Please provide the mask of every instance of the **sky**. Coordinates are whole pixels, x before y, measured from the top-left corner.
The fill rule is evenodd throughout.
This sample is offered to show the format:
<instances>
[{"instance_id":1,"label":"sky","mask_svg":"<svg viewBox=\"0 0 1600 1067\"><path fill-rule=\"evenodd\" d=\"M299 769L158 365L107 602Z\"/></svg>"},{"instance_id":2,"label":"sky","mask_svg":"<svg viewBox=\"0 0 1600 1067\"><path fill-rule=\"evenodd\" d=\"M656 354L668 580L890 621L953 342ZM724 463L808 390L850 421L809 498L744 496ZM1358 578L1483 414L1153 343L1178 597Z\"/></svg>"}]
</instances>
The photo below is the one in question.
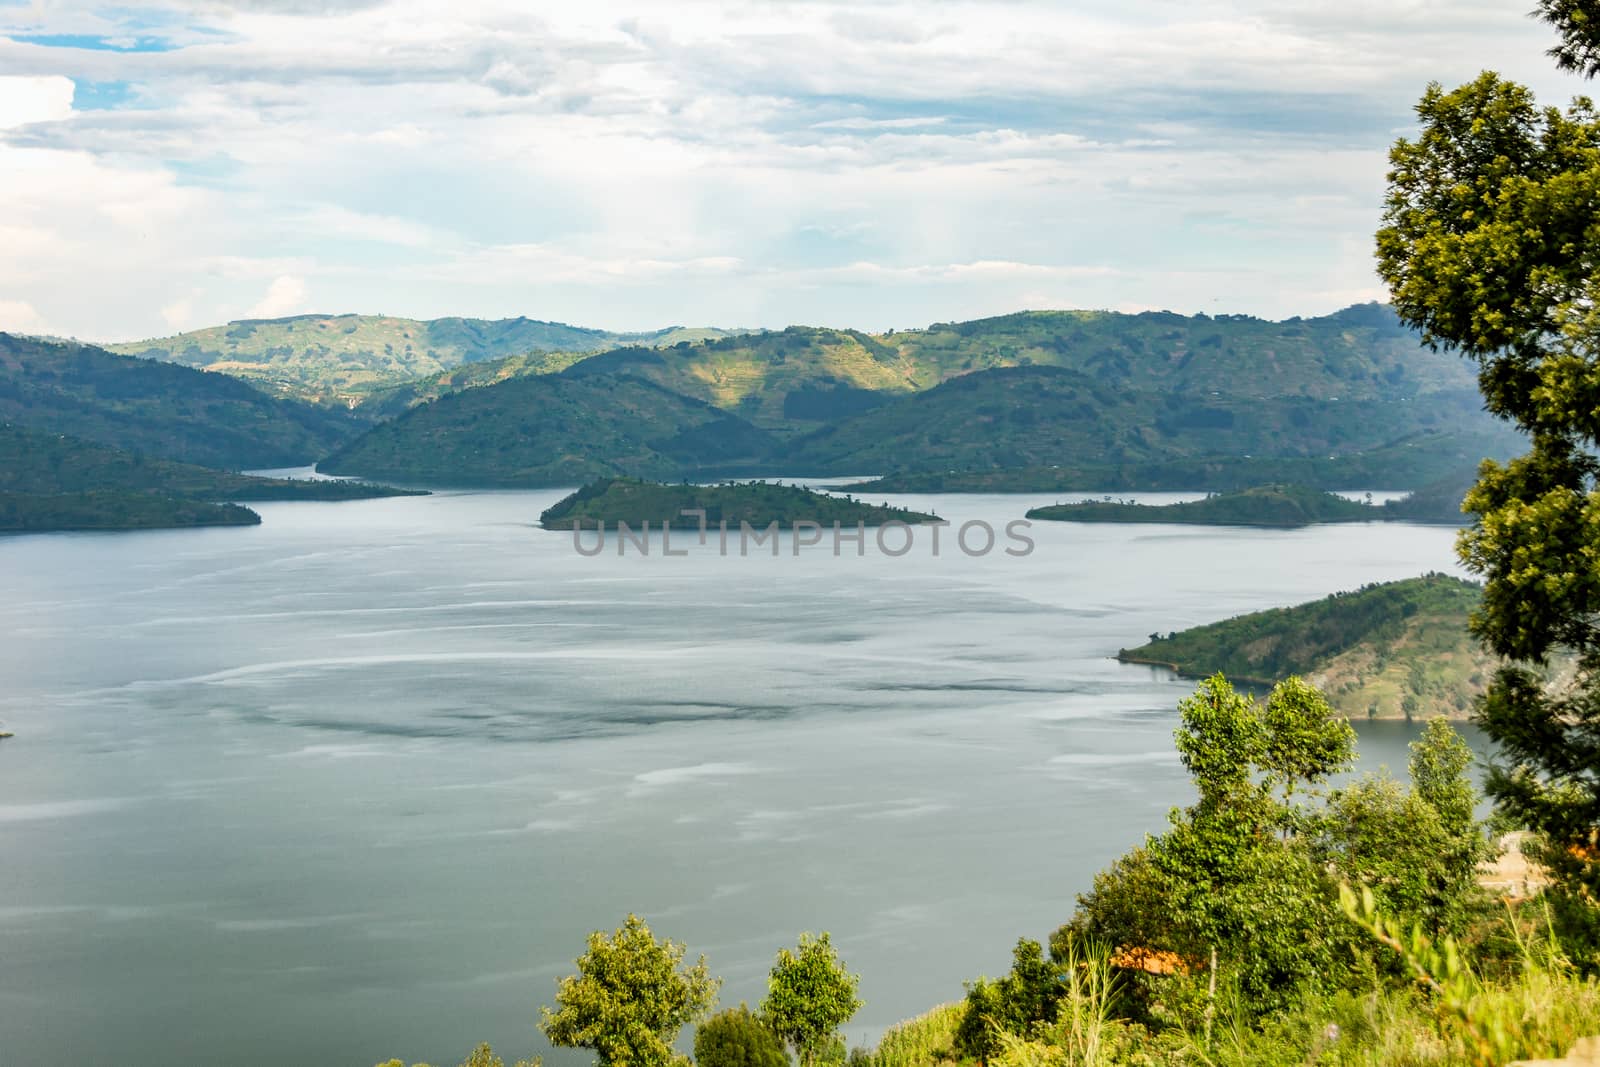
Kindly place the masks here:
<instances>
[{"instance_id":1,"label":"sky","mask_svg":"<svg viewBox=\"0 0 1600 1067\"><path fill-rule=\"evenodd\" d=\"M0 329L102 340L151 338L235 319L315 312L536 318L625 331L680 325L905 328L1040 307L1311 316L1385 295L1371 264L1389 143L1412 129L1412 107L1430 79L1454 86L1492 68L1560 103L1587 87L1543 57L1553 35L1525 13L1532 0L1135 0L1098 4L1033 0L718 0L170 0L146 5L0 0Z\"/></svg>"}]
</instances>

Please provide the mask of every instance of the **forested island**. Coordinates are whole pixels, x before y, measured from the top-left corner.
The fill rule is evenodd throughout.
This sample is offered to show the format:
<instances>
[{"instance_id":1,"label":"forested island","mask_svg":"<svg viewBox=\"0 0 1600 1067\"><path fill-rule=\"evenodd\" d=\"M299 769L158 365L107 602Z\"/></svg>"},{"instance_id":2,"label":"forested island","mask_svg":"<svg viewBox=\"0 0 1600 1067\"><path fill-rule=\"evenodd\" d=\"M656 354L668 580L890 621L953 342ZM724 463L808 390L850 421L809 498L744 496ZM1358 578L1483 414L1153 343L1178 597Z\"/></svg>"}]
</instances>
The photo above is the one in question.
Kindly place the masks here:
<instances>
[{"instance_id":1,"label":"forested island","mask_svg":"<svg viewBox=\"0 0 1600 1067\"><path fill-rule=\"evenodd\" d=\"M1417 578L1376 584L1292 607L1261 611L1164 635L1152 634L1146 644L1118 652L1120 662L1164 666L1185 677L1204 678L1220 671L1237 682L1266 686L1292 675L1303 675L1325 690L1332 704L1346 715L1374 717L1466 716L1475 697L1482 693L1495 664L1467 632L1468 617L1481 600L1480 586L1440 573Z\"/></svg>"},{"instance_id":2,"label":"forested island","mask_svg":"<svg viewBox=\"0 0 1600 1067\"><path fill-rule=\"evenodd\" d=\"M700 516L681 514L685 511L704 511L706 526L714 528L724 521L736 529L743 522L757 529L775 524L786 530L800 523L814 523L824 527L881 526L892 521L912 525L938 521L936 516L882 504L872 505L848 496L835 496L775 482L754 481L713 485L667 484L624 478L599 480L566 497L540 515L544 529L591 529L623 523L636 530L647 523L653 528L700 529Z\"/></svg>"},{"instance_id":3,"label":"forested island","mask_svg":"<svg viewBox=\"0 0 1600 1067\"><path fill-rule=\"evenodd\" d=\"M261 518L254 510L232 503L215 503L142 492L98 490L86 492L43 494L0 492L0 533L150 529L207 526L243 526L260 524Z\"/></svg>"},{"instance_id":4,"label":"forested island","mask_svg":"<svg viewBox=\"0 0 1600 1067\"><path fill-rule=\"evenodd\" d=\"M1322 523L1397 521L1461 524L1460 499L1465 490L1423 490L1409 497L1377 506L1302 485L1278 484L1255 487L1237 492L1214 494L1202 500L1158 505L1109 500L1088 500L1029 509L1025 517L1038 520L1103 523L1165 523L1292 528Z\"/></svg>"}]
</instances>

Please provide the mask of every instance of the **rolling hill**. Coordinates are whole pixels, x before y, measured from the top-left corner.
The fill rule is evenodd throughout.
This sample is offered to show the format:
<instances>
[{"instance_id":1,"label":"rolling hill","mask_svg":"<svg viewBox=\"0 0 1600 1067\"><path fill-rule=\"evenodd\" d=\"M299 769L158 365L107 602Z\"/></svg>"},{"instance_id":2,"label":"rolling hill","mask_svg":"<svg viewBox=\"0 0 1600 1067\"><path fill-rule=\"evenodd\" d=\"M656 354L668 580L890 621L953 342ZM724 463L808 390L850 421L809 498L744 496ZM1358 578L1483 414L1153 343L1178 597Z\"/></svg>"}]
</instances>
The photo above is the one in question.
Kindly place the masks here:
<instances>
[{"instance_id":1,"label":"rolling hill","mask_svg":"<svg viewBox=\"0 0 1600 1067\"><path fill-rule=\"evenodd\" d=\"M91 346L33 339L0 333L0 419L40 432L67 435L115 447L194 464L227 469L282 467L307 463L339 446L361 428L344 413L268 396L240 380L178 366L112 354Z\"/></svg>"},{"instance_id":2,"label":"rolling hill","mask_svg":"<svg viewBox=\"0 0 1600 1067\"><path fill-rule=\"evenodd\" d=\"M1220 670L1235 682L1270 685L1287 676L1300 675L1324 690L1333 704L1347 715L1386 717L1444 715L1464 718L1493 671L1494 662L1467 632L1467 619L1481 598L1480 586L1446 575L1436 574L1401 581L1377 584L1293 607L1257 612L1163 636L1153 634L1149 643L1117 654L1123 662L1165 666L1186 677L1205 677Z\"/></svg>"},{"instance_id":3,"label":"rolling hill","mask_svg":"<svg viewBox=\"0 0 1600 1067\"><path fill-rule=\"evenodd\" d=\"M1265 397L1138 390L1060 367L1014 367L971 373L822 428L793 442L785 457L793 469L822 472L944 470L974 471L1059 465L1104 467L1198 459L1204 457L1324 457L1382 448L1416 436L1472 429L1489 440L1500 426L1483 411L1476 391L1439 391L1422 398L1319 399L1299 394Z\"/></svg>"},{"instance_id":4,"label":"rolling hill","mask_svg":"<svg viewBox=\"0 0 1600 1067\"><path fill-rule=\"evenodd\" d=\"M530 353L591 353L627 344L667 344L726 335L729 331L675 327L646 333L616 333L524 318L493 320L454 317L428 320L366 315L303 315L276 319L240 320L171 337L109 345L110 352L172 362L249 379L278 394L327 403L357 404L367 395L411 379L431 376L467 363Z\"/></svg>"},{"instance_id":5,"label":"rolling hill","mask_svg":"<svg viewBox=\"0 0 1600 1067\"><path fill-rule=\"evenodd\" d=\"M318 465L323 471L425 485L530 486L579 485L601 478L620 476L666 479L749 466L771 453L772 438L733 414L632 376L575 377L546 375L510 379L499 384L446 395L374 428Z\"/></svg>"}]
</instances>

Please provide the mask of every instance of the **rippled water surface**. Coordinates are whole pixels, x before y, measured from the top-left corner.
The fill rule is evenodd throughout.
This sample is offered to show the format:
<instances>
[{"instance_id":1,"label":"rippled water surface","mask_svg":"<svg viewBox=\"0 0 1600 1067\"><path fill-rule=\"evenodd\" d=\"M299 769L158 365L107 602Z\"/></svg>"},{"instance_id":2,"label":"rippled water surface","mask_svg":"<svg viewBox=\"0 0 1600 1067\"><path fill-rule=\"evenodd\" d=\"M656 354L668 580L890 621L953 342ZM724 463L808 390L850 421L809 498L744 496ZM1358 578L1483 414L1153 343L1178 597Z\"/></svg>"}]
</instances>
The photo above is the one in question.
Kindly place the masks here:
<instances>
[{"instance_id":1,"label":"rippled water surface","mask_svg":"<svg viewBox=\"0 0 1600 1067\"><path fill-rule=\"evenodd\" d=\"M455 1063L477 1039L508 1053L544 1052L533 1022L590 929L614 927L630 909L700 953L725 980L724 1003L759 999L772 953L802 930L831 930L868 1003L848 1032L853 1042L960 992L963 979L1005 970L1017 935L1042 936L1065 918L1094 873L1188 799L1171 743L1175 704L1190 684L1109 658L1149 634L1452 565L1451 530L1383 524L1286 531L1036 524L1032 555L971 558L923 539L902 559L819 548L781 555L577 556L569 536L533 528L555 493L454 493L388 501L260 505L260 528L14 538L0 541L0 722L18 736L0 743L0 1064L369 1064L392 1055ZM897 497L897 503L1001 526L1046 497ZM1405 726L1361 726L1365 762L1404 766Z\"/></svg>"}]
</instances>

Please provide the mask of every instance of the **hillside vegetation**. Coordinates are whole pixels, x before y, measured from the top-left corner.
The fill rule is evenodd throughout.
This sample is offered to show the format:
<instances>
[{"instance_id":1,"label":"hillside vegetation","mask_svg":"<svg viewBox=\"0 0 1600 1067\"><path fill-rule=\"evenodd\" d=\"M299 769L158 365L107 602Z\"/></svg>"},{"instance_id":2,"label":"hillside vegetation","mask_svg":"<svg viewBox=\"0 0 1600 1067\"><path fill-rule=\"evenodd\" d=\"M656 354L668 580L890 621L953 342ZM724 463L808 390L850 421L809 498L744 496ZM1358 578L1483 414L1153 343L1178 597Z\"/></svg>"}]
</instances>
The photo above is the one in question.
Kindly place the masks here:
<instances>
[{"instance_id":1,"label":"hillside vegetation","mask_svg":"<svg viewBox=\"0 0 1600 1067\"><path fill-rule=\"evenodd\" d=\"M1296 484L1272 484L1208 496L1204 500L1156 505L1107 500L1087 500L1030 509L1025 516L1030 519L1106 523L1164 523L1292 528L1321 523L1388 521L1461 524L1466 520L1460 507L1467 485L1458 477L1420 489L1405 498L1376 505L1357 502L1336 494Z\"/></svg>"},{"instance_id":2,"label":"hillside vegetation","mask_svg":"<svg viewBox=\"0 0 1600 1067\"><path fill-rule=\"evenodd\" d=\"M1495 667L1467 632L1467 620L1482 595L1477 585L1440 573L1371 586L1292 607L1257 612L1161 636L1152 634L1149 643L1118 652L1122 662L1163 665L1186 677L1206 677L1221 671L1234 680L1269 685L1291 675L1302 675L1325 691L1331 702L1344 714L1383 717L1442 715L1464 717Z\"/></svg>"},{"instance_id":3,"label":"hillside vegetation","mask_svg":"<svg viewBox=\"0 0 1600 1067\"><path fill-rule=\"evenodd\" d=\"M1295 527L1311 524L1377 520L1383 514L1380 509L1306 486L1280 484L1254 487L1241 491L1210 496L1203 500L1160 505L1091 500L1030 509L1025 517L1040 520L1109 523L1182 523L1216 525Z\"/></svg>"},{"instance_id":4,"label":"hillside vegetation","mask_svg":"<svg viewBox=\"0 0 1600 1067\"><path fill-rule=\"evenodd\" d=\"M807 490L798 486L760 481L715 485L668 484L621 478L595 482L562 499L541 515L541 524L547 529L591 529L625 523L637 531L647 522L652 528L700 529L701 517L682 515L685 510L704 510L706 526L714 531L722 521L737 531L741 522L760 529L774 523L786 529L807 521L829 529L837 522L841 527L880 526L890 522L917 524L936 520L936 516Z\"/></svg>"},{"instance_id":5,"label":"hillside vegetation","mask_svg":"<svg viewBox=\"0 0 1600 1067\"><path fill-rule=\"evenodd\" d=\"M160 459L55 434L43 434L0 423L0 492L45 495L67 493L148 492L169 497L203 501L347 500L415 494L418 492L357 481L263 478Z\"/></svg>"},{"instance_id":6,"label":"hillside vegetation","mask_svg":"<svg viewBox=\"0 0 1600 1067\"><path fill-rule=\"evenodd\" d=\"M1472 436L1458 433L1428 433L1391 445L1354 453L1304 457L1216 456L1096 467L1078 464L969 470L903 472L846 486L863 493L1027 493L1119 491L1230 491L1275 482L1292 482L1326 490L1418 488L1455 494L1448 507L1459 511L1459 503L1482 458L1508 459L1513 439L1497 434Z\"/></svg>"},{"instance_id":7,"label":"hillside vegetation","mask_svg":"<svg viewBox=\"0 0 1600 1067\"><path fill-rule=\"evenodd\" d=\"M430 376L466 363L528 353L590 353L628 343L661 344L723 335L728 331L674 328L642 334L615 333L523 318L493 320L453 317L429 320L353 315L303 315L277 319L241 320L169 337L107 346L114 352L216 371L252 380L282 394L329 403L355 404L371 392L413 378Z\"/></svg>"},{"instance_id":8,"label":"hillside vegetation","mask_svg":"<svg viewBox=\"0 0 1600 1067\"><path fill-rule=\"evenodd\" d=\"M677 478L689 472L710 472L750 464L771 452L771 438L742 419L700 401L671 393L650 382L629 376L580 378L550 375L507 380L497 385L447 395L378 426L319 465L326 472L421 484L530 487L580 485L605 477Z\"/></svg>"},{"instance_id":9,"label":"hillside vegetation","mask_svg":"<svg viewBox=\"0 0 1600 1067\"><path fill-rule=\"evenodd\" d=\"M208 526L259 525L260 517L250 509L231 503L211 503L134 491L98 490L90 492L37 494L0 491L0 533L119 530Z\"/></svg>"},{"instance_id":10,"label":"hillside vegetation","mask_svg":"<svg viewBox=\"0 0 1600 1067\"><path fill-rule=\"evenodd\" d=\"M46 433L65 434L115 447L186 462L225 469L284 467L312 462L356 434L361 427L341 413L268 396L244 382L226 376L117 355L91 346L31 339L0 333L0 420Z\"/></svg>"}]
</instances>

